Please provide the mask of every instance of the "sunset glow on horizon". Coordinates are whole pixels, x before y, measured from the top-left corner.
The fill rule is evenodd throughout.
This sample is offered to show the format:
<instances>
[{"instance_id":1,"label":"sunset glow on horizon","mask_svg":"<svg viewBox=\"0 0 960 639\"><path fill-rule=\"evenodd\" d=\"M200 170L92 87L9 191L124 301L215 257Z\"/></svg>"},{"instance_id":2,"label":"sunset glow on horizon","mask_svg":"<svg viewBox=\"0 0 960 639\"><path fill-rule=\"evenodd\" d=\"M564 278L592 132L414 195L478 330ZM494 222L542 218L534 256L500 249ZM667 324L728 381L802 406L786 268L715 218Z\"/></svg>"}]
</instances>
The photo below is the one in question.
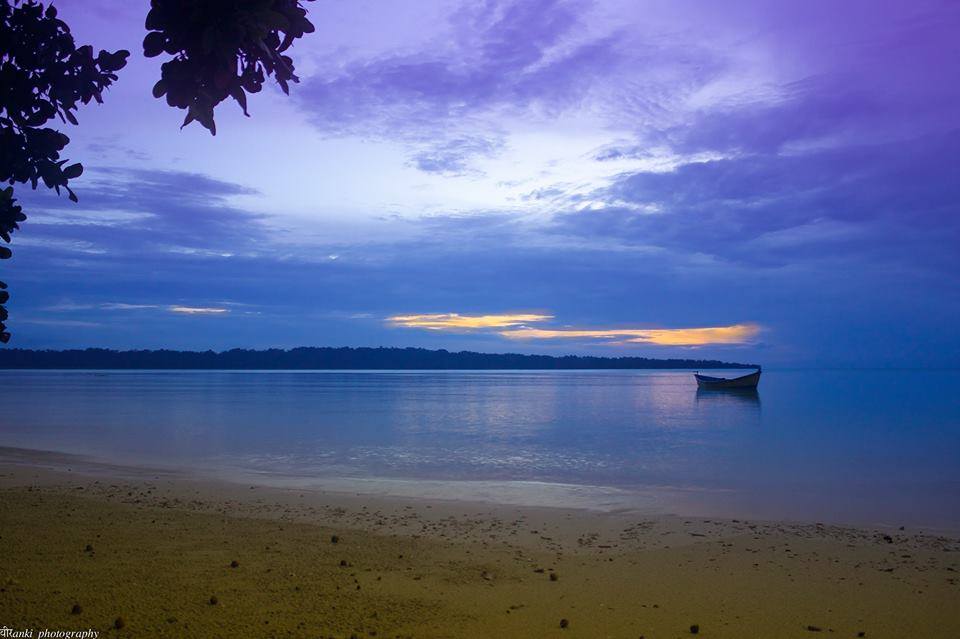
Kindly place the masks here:
<instances>
[{"instance_id":1,"label":"sunset glow on horizon","mask_svg":"<svg viewBox=\"0 0 960 639\"><path fill-rule=\"evenodd\" d=\"M530 313L518 314L495 314L471 316L454 313L438 314L395 315L388 318L389 322L399 326L435 330L499 328L504 328L518 326L531 322L541 322L553 319L551 315L534 314Z\"/></svg>"},{"instance_id":2,"label":"sunset glow on horizon","mask_svg":"<svg viewBox=\"0 0 960 639\"><path fill-rule=\"evenodd\" d=\"M516 340L561 339L579 338L598 339L610 339L622 344L651 344L667 346L696 346L720 344L748 344L760 333L760 326L753 324L736 324L728 326L692 328L622 329L594 330L586 329L552 329L522 328L514 330L499 331L501 336Z\"/></svg>"},{"instance_id":3,"label":"sunset glow on horizon","mask_svg":"<svg viewBox=\"0 0 960 639\"><path fill-rule=\"evenodd\" d=\"M595 339L603 340L606 345L618 345L625 346L639 344L671 346L735 345L752 343L762 329L759 325L752 323L742 323L724 326L684 328L629 328L607 329L569 328L536 328L525 326L530 323L554 320L554 315L523 313L488 314L471 316L455 313L435 314L394 315L387 318L388 322L396 326L441 331L451 331L496 329L495 334L513 340Z\"/></svg>"}]
</instances>

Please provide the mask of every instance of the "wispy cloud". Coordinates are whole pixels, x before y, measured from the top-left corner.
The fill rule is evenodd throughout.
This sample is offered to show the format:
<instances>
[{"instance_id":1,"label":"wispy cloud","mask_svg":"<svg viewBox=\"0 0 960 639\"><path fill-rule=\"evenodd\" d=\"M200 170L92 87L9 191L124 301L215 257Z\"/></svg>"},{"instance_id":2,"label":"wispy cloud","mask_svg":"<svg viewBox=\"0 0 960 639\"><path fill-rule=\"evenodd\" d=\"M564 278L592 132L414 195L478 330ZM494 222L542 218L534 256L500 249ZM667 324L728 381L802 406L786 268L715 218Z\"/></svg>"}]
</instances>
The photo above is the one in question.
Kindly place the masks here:
<instances>
[{"instance_id":1,"label":"wispy cloud","mask_svg":"<svg viewBox=\"0 0 960 639\"><path fill-rule=\"evenodd\" d=\"M308 78L295 96L319 127L339 132L361 123L366 136L375 131L427 140L430 133L442 132L449 121L476 123L472 116L494 110L518 110L534 103L550 106L578 102L584 89L598 73L606 71L618 61L616 40L608 34L584 39L579 16L586 3L550 0L468 3L450 19L448 45L415 51L396 51L341 67L335 76Z\"/></svg>"},{"instance_id":2,"label":"wispy cloud","mask_svg":"<svg viewBox=\"0 0 960 639\"><path fill-rule=\"evenodd\" d=\"M416 153L412 159L414 166L423 172L450 175L460 175L470 172L470 161L476 157L492 157L503 148L503 141L479 136L466 136L456 139L443 141L430 145Z\"/></svg>"},{"instance_id":3,"label":"wispy cloud","mask_svg":"<svg viewBox=\"0 0 960 639\"><path fill-rule=\"evenodd\" d=\"M454 313L439 314L394 315L388 318L389 322L398 326L436 330L452 330L475 329L502 328L521 326L528 323L548 321L554 317L549 315L525 313L480 315L471 316Z\"/></svg>"},{"instance_id":4,"label":"wispy cloud","mask_svg":"<svg viewBox=\"0 0 960 639\"><path fill-rule=\"evenodd\" d=\"M216 315L230 313L229 309L216 307L200 307L178 306L171 306L167 309L173 313L192 315Z\"/></svg>"},{"instance_id":5,"label":"wispy cloud","mask_svg":"<svg viewBox=\"0 0 960 639\"><path fill-rule=\"evenodd\" d=\"M79 320L57 319L31 318L30 316L17 319L18 323L65 328L95 328L103 325L99 323Z\"/></svg>"},{"instance_id":6,"label":"wispy cloud","mask_svg":"<svg viewBox=\"0 0 960 639\"><path fill-rule=\"evenodd\" d=\"M143 303L109 302L94 304L80 304L65 302L43 308L44 311L66 312L98 310L105 311L136 311L159 310L171 313L190 315L213 315L229 313L231 309L222 307L189 306L177 304L153 304ZM243 305L225 302L224 305Z\"/></svg>"},{"instance_id":7,"label":"wispy cloud","mask_svg":"<svg viewBox=\"0 0 960 639\"><path fill-rule=\"evenodd\" d=\"M751 343L760 331L760 327L755 324L737 324L727 326L691 328L621 329L605 329L601 330L583 329L554 329L522 328L502 331L498 334L511 339L524 340L559 339L574 339L579 338L611 340L624 344L650 344L668 346L695 346Z\"/></svg>"},{"instance_id":8,"label":"wispy cloud","mask_svg":"<svg viewBox=\"0 0 960 639\"><path fill-rule=\"evenodd\" d=\"M104 310L139 310L160 308L160 305L150 304L140 304L120 303L112 302L100 305L100 308Z\"/></svg>"},{"instance_id":9,"label":"wispy cloud","mask_svg":"<svg viewBox=\"0 0 960 639\"><path fill-rule=\"evenodd\" d=\"M264 215L240 208L232 201L238 197L255 195L258 191L236 183L219 180L200 173L93 166L88 169L80 195L83 209L78 209L69 201L42 193L22 191L25 204L31 211L31 233L17 244L23 246L34 245L48 252L108 256L115 261L126 255L142 259L146 253L171 253L202 257L227 257L257 248L257 238L265 232Z\"/></svg>"}]
</instances>

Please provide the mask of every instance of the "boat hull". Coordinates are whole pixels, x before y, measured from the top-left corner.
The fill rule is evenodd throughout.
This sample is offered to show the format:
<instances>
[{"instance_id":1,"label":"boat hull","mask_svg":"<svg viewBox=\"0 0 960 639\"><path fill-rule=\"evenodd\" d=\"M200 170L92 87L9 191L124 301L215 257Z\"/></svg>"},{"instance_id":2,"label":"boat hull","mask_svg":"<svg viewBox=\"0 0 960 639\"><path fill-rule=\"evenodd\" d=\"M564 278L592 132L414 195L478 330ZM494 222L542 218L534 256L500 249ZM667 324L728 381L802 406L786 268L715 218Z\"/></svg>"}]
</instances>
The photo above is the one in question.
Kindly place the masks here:
<instances>
[{"instance_id":1,"label":"boat hull","mask_svg":"<svg viewBox=\"0 0 960 639\"><path fill-rule=\"evenodd\" d=\"M758 370L753 373L732 379L718 378L696 374L695 377L699 388L708 389L738 389L757 388L762 371Z\"/></svg>"}]
</instances>

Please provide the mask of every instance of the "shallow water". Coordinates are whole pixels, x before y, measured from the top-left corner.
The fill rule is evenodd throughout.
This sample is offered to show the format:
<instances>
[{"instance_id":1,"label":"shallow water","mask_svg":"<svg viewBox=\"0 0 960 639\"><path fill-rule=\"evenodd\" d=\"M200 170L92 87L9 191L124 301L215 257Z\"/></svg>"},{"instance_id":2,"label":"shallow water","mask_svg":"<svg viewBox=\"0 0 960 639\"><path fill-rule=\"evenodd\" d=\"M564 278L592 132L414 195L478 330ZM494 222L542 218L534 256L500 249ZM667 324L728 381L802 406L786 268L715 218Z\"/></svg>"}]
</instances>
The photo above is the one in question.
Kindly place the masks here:
<instances>
[{"instance_id":1,"label":"shallow water","mask_svg":"<svg viewBox=\"0 0 960 639\"><path fill-rule=\"evenodd\" d=\"M686 514L960 528L960 371L815 371L765 371L758 394L698 391L690 371L318 371L314 372L166 371L0 371L0 445L84 454L101 460L189 467L203 472L249 476L289 483L328 485L350 477L388 493L391 479L398 490L464 496L479 492L490 498L523 488L523 503L563 504L567 496L581 506L596 498L609 507L642 506Z\"/></svg>"}]
</instances>

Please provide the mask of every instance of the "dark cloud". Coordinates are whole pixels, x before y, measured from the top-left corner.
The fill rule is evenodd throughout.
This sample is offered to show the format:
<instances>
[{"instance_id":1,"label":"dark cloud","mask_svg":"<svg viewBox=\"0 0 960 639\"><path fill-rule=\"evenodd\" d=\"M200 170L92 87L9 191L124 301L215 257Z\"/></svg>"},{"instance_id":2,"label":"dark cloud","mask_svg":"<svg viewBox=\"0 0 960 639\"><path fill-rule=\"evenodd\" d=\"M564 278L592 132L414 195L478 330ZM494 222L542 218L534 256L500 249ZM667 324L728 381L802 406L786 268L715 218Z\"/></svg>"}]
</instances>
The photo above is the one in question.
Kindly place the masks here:
<instances>
[{"instance_id":1,"label":"dark cloud","mask_svg":"<svg viewBox=\"0 0 960 639\"><path fill-rule=\"evenodd\" d=\"M691 120L656 132L651 137L683 152L704 151L775 153L791 145L824 143L857 145L915 138L960 127L960 66L946 62L960 57L956 26L960 21L960 4L927 0L908 3L814 3L808 15L798 15L798 5L784 5L772 27L782 41L774 42L773 51L786 56L801 56L811 69L807 75L775 87L775 95L759 101L743 95L727 104L715 104L695 112Z\"/></svg>"},{"instance_id":2,"label":"dark cloud","mask_svg":"<svg viewBox=\"0 0 960 639\"><path fill-rule=\"evenodd\" d=\"M81 200L76 204L47 192L20 191L28 216L29 242L69 248L69 241L81 241L109 254L177 249L181 251L234 251L251 249L264 234L263 215L241 209L231 204L229 199L234 196L256 194L254 189L195 173L109 167L89 169L76 188Z\"/></svg>"},{"instance_id":3,"label":"dark cloud","mask_svg":"<svg viewBox=\"0 0 960 639\"><path fill-rule=\"evenodd\" d=\"M776 267L803 262L872 255L878 260L897 259L899 263L920 264L939 270L956 268L958 259L954 246L960 245L960 222L955 203L960 200L960 169L953 158L960 157L960 130L948 134L881 144L847 146L795 155L757 154L683 165L670 172L643 172L621 176L612 187L589 197L610 202L609 208L561 214L553 231L567 235L604 237L712 256L721 260ZM641 212L623 204L654 205L660 213Z\"/></svg>"}]
</instances>

